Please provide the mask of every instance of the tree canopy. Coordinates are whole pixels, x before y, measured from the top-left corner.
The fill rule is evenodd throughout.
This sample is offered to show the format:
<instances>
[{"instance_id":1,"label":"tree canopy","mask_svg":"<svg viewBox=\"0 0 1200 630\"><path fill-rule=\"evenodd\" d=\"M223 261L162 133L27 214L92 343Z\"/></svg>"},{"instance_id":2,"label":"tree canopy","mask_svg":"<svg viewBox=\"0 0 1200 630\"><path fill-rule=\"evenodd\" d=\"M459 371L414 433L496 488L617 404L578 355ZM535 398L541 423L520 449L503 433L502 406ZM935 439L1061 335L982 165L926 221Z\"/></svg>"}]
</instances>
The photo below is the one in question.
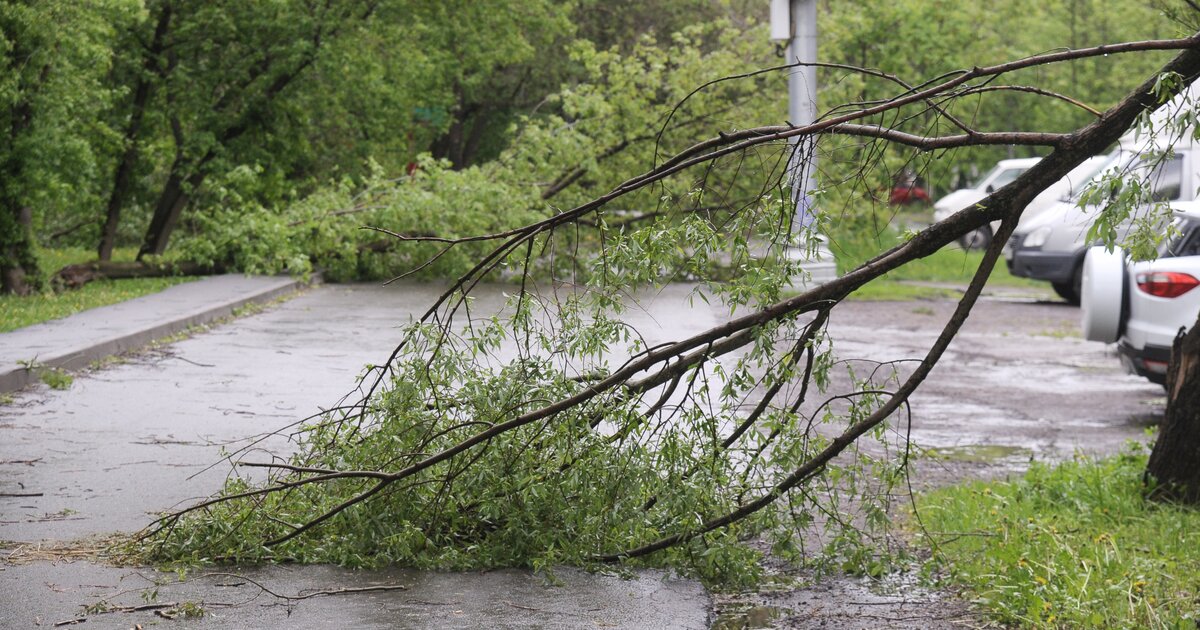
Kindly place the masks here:
<instances>
[{"instance_id":1,"label":"tree canopy","mask_svg":"<svg viewBox=\"0 0 1200 630\"><path fill-rule=\"evenodd\" d=\"M40 245L71 244L91 246L107 261L116 245L137 246L141 257L183 260L202 255L230 270L334 269L333 277L380 277L405 271L411 260L356 229L366 223L402 234L424 230L402 206L418 193L401 191L418 168L430 174L414 186L445 200L439 214L475 227L532 212L542 216L607 189L625 174L707 133L778 122L784 115L782 75L768 73L702 90L672 114L673 106L703 82L778 64L757 3L710 0L664 0L656 3L575 1L421 2L402 0L249 3L184 0L90 0L86 2L8 3L4 8L4 105L10 124L1 156L6 169L0 255L5 291L32 291L52 270L38 270L35 249ZM876 75L848 72L834 65L822 69L822 100L831 103L870 102L892 92L895 76L931 76L971 64L1108 41L1163 37L1191 17L1185 2L1070 0L980 4L904 1L822 4L822 61L879 69ZM1056 131L1074 128L1121 96L1126 77L1145 75L1166 57L1146 54L1009 73L1002 81L1029 91L980 86L972 98L957 98L950 113L983 129L1028 125ZM1009 152L1034 153L1037 148L987 147L914 156L890 150L868 155L854 141L828 151L822 167L831 181L848 177L865 158L885 163L844 199L829 198L853 225L898 170L920 170L937 189ZM480 177L519 190L509 201L467 204L428 186ZM878 121L919 134L945 127L942 114L930 109L904 120ZM753 196L733 179L694 208L723 206ZM233 238L234 215L264 231L269 247ZM659 211L663 194L629 198L627 210L644 217ZM1039 97L1034 88L1071 94L1087 108ZM686 195L687 183L663 182L673 200ZM450 260L423 273L446 274ZM393 206L376 213L384 196Z\"/></svg>"}]
</instances>

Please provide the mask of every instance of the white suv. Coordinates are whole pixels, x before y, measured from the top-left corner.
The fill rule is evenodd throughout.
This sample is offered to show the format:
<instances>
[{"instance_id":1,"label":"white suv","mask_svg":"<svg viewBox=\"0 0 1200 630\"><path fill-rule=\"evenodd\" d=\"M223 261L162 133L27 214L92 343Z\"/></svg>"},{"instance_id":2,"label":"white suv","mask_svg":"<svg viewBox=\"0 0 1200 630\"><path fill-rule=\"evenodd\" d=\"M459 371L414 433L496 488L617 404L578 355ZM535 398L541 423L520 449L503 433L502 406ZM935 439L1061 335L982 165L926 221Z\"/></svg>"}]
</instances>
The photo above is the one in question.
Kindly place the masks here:
<instances>
[{"instance_id":1,"label":"white suv","mask_svg":"<svg viewBox=\"0 0 1200 630\"><path fill-rule=\"evenodd\" d=\"M941 221L958 211L972 206L997 189L1007 184L1039 162L1041 158L1001 160L972 187L956 190L934 203L934 221ZM1075 194L1109 161L1106 156L1090 158L1063 178L1046 189L1027 205L1021 217L1022 224L1046 211L1060 201ZM997 221L966 234L958 240L964 249L986 248L999 225Z\"/></svg>"},{"instance_id":2,"label":"white suv","mask_svg":"<svg viewBox=\"0 0 1200 630\"><path fill-rule=\"evenodd\" d=\"M995 166L966 188L956 190L934 202L934 221L940 221L960 210L972 206L988 195L1011 182L1039 162L1041 158L1001 159ZM982 227L960 238L960 242L965 249L976 248L984 248L989 244L996 225Z\"/></svg>"},{"instance_id":3,"label":"white suv","mask_svg":"<svg viewBox=\"0 0 1200 630\"><path fill-rule=\"evenodd\" d=\"M1179 331L1191 328L1200 314L1200 201L1173 204L1179 234L1160 247L1159 258L1153 261L1129 262L1120 248L1108 253L1102 246L1088 249L1082 268L1081 303L1082 326L1085 338L1106 343L1117 342L1122 362L1129 371L1160 384L1164 383L1173 341Z\"/></svg>"}]
</instances>

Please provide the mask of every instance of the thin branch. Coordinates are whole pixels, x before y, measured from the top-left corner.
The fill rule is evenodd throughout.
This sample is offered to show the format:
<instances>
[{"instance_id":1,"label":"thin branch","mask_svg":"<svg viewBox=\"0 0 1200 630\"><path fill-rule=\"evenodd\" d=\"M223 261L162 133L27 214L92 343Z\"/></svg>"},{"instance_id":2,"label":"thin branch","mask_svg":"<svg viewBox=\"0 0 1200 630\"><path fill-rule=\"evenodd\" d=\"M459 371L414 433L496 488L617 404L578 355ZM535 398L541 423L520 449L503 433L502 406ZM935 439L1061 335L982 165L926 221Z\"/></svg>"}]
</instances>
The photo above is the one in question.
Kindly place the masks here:
<instances>
[{"instance_id":1,"label":"thin branch","mask_svg":"<svg viewBox=\"0 0 1200 630\"><path fill-rule=\"evenodd\" d=\"M1068 138L1068 134L1028 132L977 132L952 136L943 136L937 137L921 136L878 125L860 125L847 123L828 129L827 133L882 139L926 151L959 147L987 145L1012 145L1057 147Z\"/></svg>"},{"instance_id":2,"label":"thin branch","mask_svg":"<svg viewBox=\"0 0 1200 630\"><path fill-rule=\"evenodd\" d=\"M273 590L256 580L241 574L222 572L214 572L205 574L199 577L227 577L245 581L257 587L262 591L275 598L291 602L304 600L316 597L381 592L388 592L410 590L408 585L381 585L362 587L347 587L332 589L317 590L308 592L301 591L295 595L287 595Z\"/></svg>"},{"instance_id":3,"label":"thin branch","mask_svg":"<svg viewBox=\"0 0 1200 630\"><path fill-rule=\"evenodd\" d=\"M1086 111L1096 117L1100 117L1103 113L1078 100L1063 94L1034 86L1004 85L986 85L967 88L956 93L954 97L963 96L993 91L1010 91L1031 93L1061 100Z\"/></svg>"},{"instance_id":4,"label":"thin branch","mask_svg":"<svg viewBox=\"0 0 1200 630\"><path fill-rule=\"evenodd\" d=\"M1015 227L1018 218L1011 216L1003 221L959 304L936 341L916 370L887 402L869 416L848 428L819 453L778 483L771 491L725 515L709 520L692 530L664 537L651 543L615 554L601 554L592 559L602 562L615 562L644 556L687 541L750 516L771 504L782 495L815 475L868 431L882 423L904 404L932 369L966 320L990 274L1005 242Z\"/></svg>"}]
</instances>

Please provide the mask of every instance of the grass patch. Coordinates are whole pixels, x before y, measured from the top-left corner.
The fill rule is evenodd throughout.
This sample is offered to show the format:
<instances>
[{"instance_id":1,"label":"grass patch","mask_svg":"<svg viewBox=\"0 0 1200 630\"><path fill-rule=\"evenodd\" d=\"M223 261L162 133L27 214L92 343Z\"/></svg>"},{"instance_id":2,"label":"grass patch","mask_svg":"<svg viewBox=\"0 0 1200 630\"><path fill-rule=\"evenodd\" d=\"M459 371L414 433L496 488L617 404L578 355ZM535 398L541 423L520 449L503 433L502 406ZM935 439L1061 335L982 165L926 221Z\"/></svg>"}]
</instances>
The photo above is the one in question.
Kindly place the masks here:
<instances>
[{"instance_id":1,"label":"grass patch","mask_svg":"<svg viewBox=\"0 0 1200 630\"><path fill-rule=\"evenodd\" d=\"M941 553L935 555L950 581L966 587L999 622L1025 628L1196 628L1200 612L1200 510L1144 501L1142 479L1147 456L1137 447L1121 456L1097 460L1080 457L1057 466L1034 464L1023 477L1014 481L966 484L932 492L918 499L921 518Z\"/></svg>"},{"instance_id":2,"label":"grass patch","mask_svg":"<svg viewBox=\"0 0 1200 630\"><path fill-rule=\"evenodd\" d=\"M869 301L898 301L939 300L957 298L963 294L953 289L905 284L885 278L871 282L850 294L849 299Z\"/></svg>"},{"instance_id":3,"label":"grass patch","mask_svg":"<svg viewBox=\"0 0 1200 630\"><path fill-rule=\"evenodd\" d=\"M983 252L978 250L964 250L956 245L950 245L926 257L913 261L868 284L852 294L851 299L883 300L939 299L961 295L951 290L909 286L897 284L902 281L951 283L966 287L983 258ZM877 236L849 234L833 235L830 246L837 260L839 273L843 274L901 241L901 236L895 230L887 230ZM1043 282L1012 276L1003 261L998 261L987 282L991 286L1046 289L1048 285Z\"/></svg>"},{"instance_id":4,"label":"grass patch","mask_svg":"<svg viewBox=\"0 0 1200 630\"><path fill-rule=\"evenodd\" d=\"M160 291L171 286L195 279L190 277L168 277L93 281L79 289L60 293L46 292L24 297L0 295L0 332L6 332L37 323L60 318L88 309L120 302ZM67 265L95 260L95 253L82 247L39 251L39 261L43 271L48 275ZM136 248L120 248L114 254L113 260L133 260L136 254Z\"/></svg>"}]
</instances>

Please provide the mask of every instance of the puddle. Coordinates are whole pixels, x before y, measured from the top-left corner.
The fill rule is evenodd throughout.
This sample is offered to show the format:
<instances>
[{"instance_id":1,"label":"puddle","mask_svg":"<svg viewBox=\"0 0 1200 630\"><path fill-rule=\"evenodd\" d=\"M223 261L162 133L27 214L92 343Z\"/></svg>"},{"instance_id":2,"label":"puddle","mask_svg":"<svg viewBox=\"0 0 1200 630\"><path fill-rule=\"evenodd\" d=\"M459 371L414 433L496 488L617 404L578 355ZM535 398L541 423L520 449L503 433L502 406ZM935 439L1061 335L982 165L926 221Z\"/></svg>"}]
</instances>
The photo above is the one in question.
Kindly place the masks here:
<instances>
[{"instance_id":1,"label":"puddle","mask_svg":"<svg viewBox=\"0 0 1200 630\"><path fill-rule=\"evenodd\" d=\"M957 462L993 463L1008 459L1019 458L1027 459L1032 456L1032 450L1028 448L1008 445L988 444L980 444L932 448L926 449L926 454L933 459Z\"/></svg>"},{"instance_id":2,"label":"puddle","mask_svg":"<svg viewBox=\"0 0 1200 630\"><path fill-rule=\"evenodd\" d=\"M719 610L710 630L744 630L764 628L771 628L775 620L791 615L792 611L786 608L772 606L731 603L724 606Z\"/></svg>"}]
</instances>

